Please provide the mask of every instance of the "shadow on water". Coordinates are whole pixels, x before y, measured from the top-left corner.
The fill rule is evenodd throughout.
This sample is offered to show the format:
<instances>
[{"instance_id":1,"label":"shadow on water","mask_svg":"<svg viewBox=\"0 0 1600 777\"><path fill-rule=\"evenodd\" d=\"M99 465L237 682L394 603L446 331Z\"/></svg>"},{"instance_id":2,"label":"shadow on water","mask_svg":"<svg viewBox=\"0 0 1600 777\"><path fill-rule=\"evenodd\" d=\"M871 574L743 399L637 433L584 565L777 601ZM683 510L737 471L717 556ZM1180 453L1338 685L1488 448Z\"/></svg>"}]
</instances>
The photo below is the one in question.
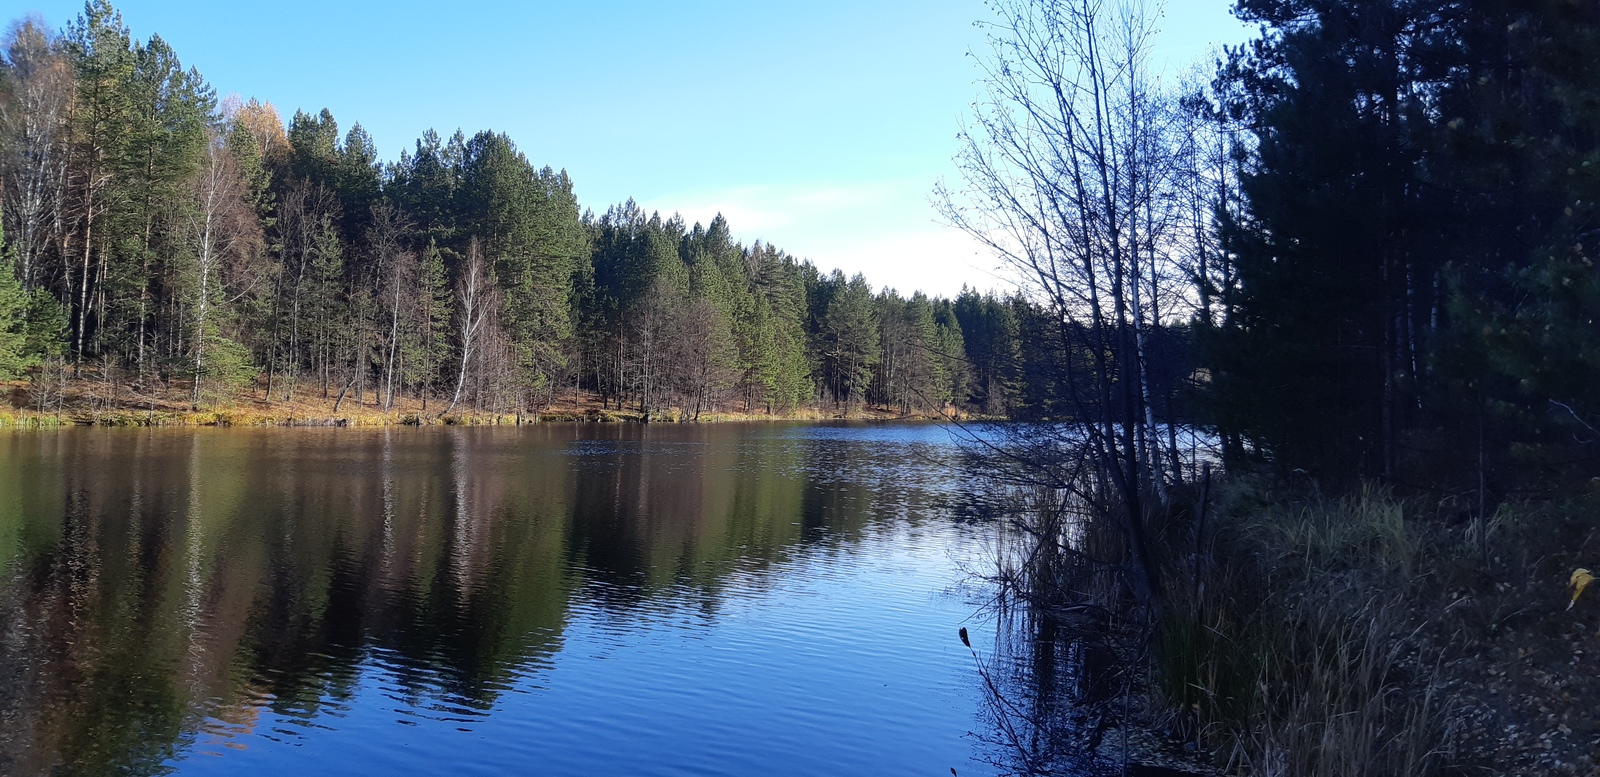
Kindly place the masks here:
<instances>
[{"instance_id":1,"label":"shadow on water","mask_svg":"<svg viewBox=\"0 0 1600 777\"><path fill-rule=\"evenodd\" d=\"M957 514L976 521L990 520L996 527L991 553L975 575L986 583L995 630L993 644L972 647L984 687L984 727L975 735L985 748L984 758L1002 774L1039 775L1180 777L1191 773L1162 766L1185 762L1152 732L1152 712L1145 694L1152 668L1152 608L1132 594L1133 561L1121 526L1109 517L1117 507L1103 476L1090 465L1080 434L1071 426L1037 424L1012 426L987 439L968 439L962 448L970 469L989 485L989 497L966 505ZM1194 481L1207 461L1209 442L1192 429L1179 431L1188 451L1180 457L1183 479ZM1148 519L1165 545L1188 523L1152 511Z\"/></svg>"},{"instance_id":2,"label":"shadow on water","mask_svg":"<svg viewBox=\"0 0 1600 777\"><path fill-rule=\"evenodd\" d=\"M985 710L986 728L976 735L985 747L985 758L1003 774L1032 775L1109 775L1125 773L1119 756L1119 734L1132 668L1109 642L1101 623L1063 622L1048 614L1007 607L998 612L996 638L989 650L978 653L982 671L989 684ZM1131 763L1129 774L1141 774L1144 767Z\"/></svg>"},{"instance_id":3,"label":"shadow on water","mask_svg":"<svg viewBox=\"0 0 1600 777\"><path fill-rule=\"evenodd\" d=\"M648 611L660 597L692 598L708 614L722 608L727 588L815 549L848 547L886 517L918 520L960 499L948 472L907 469L908 446L873 449L847 437L790 433L781 427L549 427L515 430L73 431L0 437L0 774L152 774L168 772L197 745L249 733L284 742L340 725L375 670L404 715L468 724L489 714L514 688L538 685L564 648L573 619L591 611Z\"/></svg>"}]
</instances>

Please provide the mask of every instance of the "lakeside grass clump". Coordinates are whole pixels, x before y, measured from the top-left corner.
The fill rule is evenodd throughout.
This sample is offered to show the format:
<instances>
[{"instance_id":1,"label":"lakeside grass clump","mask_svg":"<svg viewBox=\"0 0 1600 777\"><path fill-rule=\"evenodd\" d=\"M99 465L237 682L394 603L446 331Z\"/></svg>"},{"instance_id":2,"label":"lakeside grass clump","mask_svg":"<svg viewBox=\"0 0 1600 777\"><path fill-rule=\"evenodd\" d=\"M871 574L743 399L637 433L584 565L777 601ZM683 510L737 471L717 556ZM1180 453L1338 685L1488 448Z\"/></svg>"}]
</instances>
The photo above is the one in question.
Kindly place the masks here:
<instances>
[{"instance_id":1,"label":"lakeside grass clump","mask_svg":"<svg viewBox=\"0 0 1600 777\"><path fill-rule=\"evenodd\" d=\"M1445 658L1459 642L1449 633L1460 625L1441 616L1436 590L1441 577L1460 577L1467 540L1442 531L1425 501L1401 499L1382 488L1365 488L1344 499L1301 496L1235 480L1219 482L1208 505L1202 489L1175 495L1168 510L1149 516L1162 593L1154 604L1144 604L1118 583L1130 561L1115 529L1059 490L1025 489L1007 535L1013 543L992 579L1029 613L1011 658L986 670L998 676L1006 665L1026 667L1020 682L998 683L995 718L1028 736L998 737L1021 772L1051 764L1113 772L1125 763L1179 760L1186 768L1219 775L1434 775L1447 761L1449 734ZM1023 741L1047 742L1045 753Z\"/></svg>"},{"instance_id":2,"label":"lakeside grass clump","mask_svg":"<svg viewBox=\"0 0 1600 777\"><path fill-rule=\"evenodd\" d=\"M0 429L55 429L70 425L70 421L57 416L24 412L12 412L0 411Z\"/></svg>"},{"instance_id":3,"label":"lakeside grass clump","mask_svg":"<svg viewBox=\"0 0 1600 777\"><path fill-rule=\"evenodd\" d=\"M1218 489L1212 528L1166 569L1167 595L1152 652L1153 723L1220 773L1250 775L1600 774L1600 725L1589 706L1600 685L1585 656L1600 648L1600 603L1571 596L1571 570L1593 564L1600 553L1600 493L1502 503L1487 521L1476 521L1466 500L1429 495L1401 498L1386 488L1365 487L1337 500L1267 488L1239 478Z\"/></svg>"},{"instance_id":4,"label":"lakeside grass clump","mask_svg":"<svg viewBox=\"0 0 1600 777\"><path fill-rule=\"evenodd\" d=\"M1416 508L1382 489L1367 488L1345 499L1294 502L1237 489L1221 504L1219 526L1191 561L1187 580L1174 580L1154 656L1160 708L1167 710L1169 731L1208 755L1222 773L1324 777L1370 774L1423 775L1437 770L1444 738L1444 711L1438 698L1438 659L1419 638L1424 618L1415 605L1427 578L1417 572L1438 549L1407 515Z\"/></svg>"},{"instance_id":5,"label":"lakeside grass clump","mask_svg":"<svg viewBox=\"0 0 1600 777\"><path fill-rule=\"evenodd\" d=\"M1174 491L1170 504L1147 515L1160 582L1157 596L1141 600L1126 583L1130 561L1118 529L1065 489L1019 487L1005 515L992 573L1002 625L1000 648L978 667L989 683L997 762L1017 772L1115 773L1128 763L1177 763L1185 770L1217 775L1600 775L1600 719L1589 706L1600 690L1589 655L1600 654L1600 597L1573 595L1573 570L1600 567L1600 482L1583 493L1505 501L1480 521L1473 494L1398 494L1389 488L1365 486L1333 499L1280 481L1239 475Z\"/></svg>"}]
</instances>

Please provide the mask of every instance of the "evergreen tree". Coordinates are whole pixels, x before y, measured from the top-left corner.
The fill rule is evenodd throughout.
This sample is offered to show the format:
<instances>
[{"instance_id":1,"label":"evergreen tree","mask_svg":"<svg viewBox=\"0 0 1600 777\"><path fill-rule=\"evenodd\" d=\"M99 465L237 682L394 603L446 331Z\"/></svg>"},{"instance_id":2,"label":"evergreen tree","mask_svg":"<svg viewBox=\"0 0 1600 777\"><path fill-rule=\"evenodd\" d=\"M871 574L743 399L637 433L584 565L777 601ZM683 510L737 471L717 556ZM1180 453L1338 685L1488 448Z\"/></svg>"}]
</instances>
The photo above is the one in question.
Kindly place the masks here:
<instances>
[{"instance_id":1,"label":"evergreen tree","mask_svg":"<svg viewBox=\"0 0 1600 777\"><path fill-rule=\"evenodd\" d=\"M403 154L390 173L392 181L386 191L419 227L428 238L438 244L449 245L456 237L457 221L456 200L465 152L465 139L459 131L446 144L431 128L416 142L414 154Z\"/></svg>"},{"instance_id":2,"label":"evergreen tree","mask_svg":"<svg viewBox=\"0 0 1600 777\"><path fill-rule=\"evenodd\" d=\"M506 136L482 131L467 143L460 195L463 220L471 234L482 236L495 273L504 292L502 314L509 342L535 392L547 391L553 374L564 362L563 346L571 331L569 303L573 268L586 245L580 214L568 175L547 168L536 171Z\"/></svg>"},{"instance_id":3,"label":"evergreen tree","mask_svg":"<svg viewBox=\"0 0 1600 777\"><path fill-rule=\"evenodd\" d=\"M940 384L934 387L935 395L941 405L966 403L970 395L971 371L966 356L966 342L959 320L956 316L953 303L943 298L930 300L934 327L933 335L929 343L931 357L934 361L936 375L942 378ZM937 411L942 408L929 408Z\"/></svg>"},{"instance_id":4,"label":"evergreen tree","mask_svg":"<svg viewBox=\"0 0 1600 777\"><path fill-rule=\"evenodd\" d=\"M436 386L449 359L449 339L452 298L445 263L445 252L430 241L420 260L415 302L409 309L402 359L404 381L420 387L425 408L429 392Z\"/></svg>"},{"instance_id":5,"label":"evergreen tree","mask_svg":"<svg viewBox=\"0 0 1600 777\"><path fill-rule=\"evenodd\" d=\"M287 132L287 142L289 147L288 170L294 178L322 185L330 189L337 189L340 158L338 124L330 111L324 107L316 117L299 110L292 119Z\"/></svg>"},{"instance_id":6,"label":"evergreen tree","mask_svg":"<svg viewBox=\"0 0 1600 777\"><path fill-rule=\"evenodd\" d=\"M757 298L755 312L758 322L753 336L759 344L756 358L757 381L765 392L761 399L769 410L790 410L812 399L815 391L813 375L816 371L808 358L806 337L807 303L806 268L770 246L758 243L750 252L747 263Z\"/></svg>"},{"instance_id":7,"label":"evergreen tree","mask_svg":"<svg viewBox=\"0 0 1600 777\"><path fill-rule=\"evenodd\" d=\"M28 298L20 282L11 269L11 253L5 240L3 221L0 221L0 380L11 380L22 376L36 361L29 347L27 326Z\"/></svg>"},{"instance_id":8,"label":"evergreen tree","mask_svg":"<svg viewBox=\"0 0 1600 777\"><path fill-rule=\"evenodd\" d=\"M1433 127L1428 85L1445 74L1451 58L1437 54L1446 21L1424 0L1246 0L1237 6L1242 18L1273 26L1273 32L1234 56L1226 76L1242 84L1233 110L1252 114L1258 128L1256 158L1240 184L1246 208L1225 230L1226 247L1234 254L1240 286L1234 317L1213 357L1222 424L1255 440L1259 448L1280 461L1337 476L1392 473L1399 433L1415 403L1422 347L1418 320L1434 289L1439 257L1425 250L1434 232L1421 152Z\"/></svg>"},{"instance_id":9,"label":"evergreen tree","mask_svg":"<svg viewBox=\"0 0 1600 777\"><path fill-rule=\"evenodd\" d=\"M824 300L817 336L817 347L823 381L834 404L847 406L866 401L874 370L881 357L879 327L872 292L864 276L858 274L846 281L841 271L835 270L831 276L817 286L817 298Z\"/></svg>"},{"instance_id":10,"label":"evergreen tree","mask_svg":"<svg viewBox=\"0 0 1600 777\"><path fill-rule=\"evenodd\" d=\"M1441 247L1452 255L1446 274L1450 296L1443 315L1451 327L1435 360L1442 386L1443 417L1462 430L1455 447L1480 453L1479 459L1501 459L1513 444L1525 450L1529 444L1566 446L1599 438L1594 429L1600 420L1600 342L1593 322L1600 313L1600 286L1593 259L1600 190L1600 103L1594 89L1600 82L1600 12L1588 5L1537 1L1481 3L1481 12L1462 22L1464 59L1472 65L1440 95L1443 120L1436 139L1440 178L1449 184L1460 220Z\"/></svg>"},{"instance_id":11,"label":"evergreen tree","mask_svg":"<svg viewBox=\"0 0 1600 777\"><path fill-rule=\"evenodd\" d=\"M93 345L90 338L104 320L107 279L110 275L108 247L114 234L105 219L125 204L126 193L116 175L125 162L131 108L129 91L134 62L131 38L121 16L106 0L89 0L82 14L66 28L65 46L76 68L77 99L70 118L71 153L67 168L69 205L65 210L74 224L69 245L62 258L63 284L72 309L72 350L80 360Z\"/></svg>"},{"instance_id":12,"label":"evergreen tree","mask_svg":"<svg viewBox=\"0 0 1600 777\"><path fill-rule=\"evenodd\" d=\"M207 142L207 126L216 107L212 90L195 70L184 70L174 51L157 35L136 49L129 85L129 120L119 175L127 191L127 204L119 227L125 236L117 248L129 276L123 279L127 287L112 294L113 299L122 301L113 315L133 330L131 360L142 377L158 321L151 319L169 288L182 283L175 267L166 266L162 259L187 254L182 225L190 201L190 180L198 175ZM168 341L178 341L175 332Z\"/></svg>"},{"instance_id":13,"label":"evergreen tree","mask_svg":"<svg viewBox=\"0 0 1600 777\"><path fill-rule=\"evenodd\" d=\"M964 287L951 308L962 336L966 362L970 367L971 380L968 395L971 403L982 412L994 415L1006 415L1009 411L1008 402L1015 389L1019 345L1017 323L1011 307L993 294L983 295Z\"/></svg>"}]
</instances>

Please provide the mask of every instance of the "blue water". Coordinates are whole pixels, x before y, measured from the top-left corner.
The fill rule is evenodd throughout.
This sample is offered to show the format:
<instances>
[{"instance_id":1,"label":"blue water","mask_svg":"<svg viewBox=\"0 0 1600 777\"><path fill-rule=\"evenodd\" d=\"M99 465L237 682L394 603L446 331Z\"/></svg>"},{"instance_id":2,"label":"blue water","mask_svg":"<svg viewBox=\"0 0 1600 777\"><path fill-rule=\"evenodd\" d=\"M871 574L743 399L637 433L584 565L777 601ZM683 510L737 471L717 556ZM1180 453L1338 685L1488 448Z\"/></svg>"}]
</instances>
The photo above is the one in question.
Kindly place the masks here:
<instances>
[{"instance_id":1,"label":"blue water","mask_svg":"<svg viewBox=\"0 0 1600 777\"><path fill-rule=\"evenodd\" d=\"M981 695L971 655L955 636L964 625L981 645L991 627L976 612L970 574L983 568L991 528L968 520L977 488L949 431L939 426L712 425L691 427L551 426L516 429L76 431L0 437L0 502L0 672L15 680L0 700L0 752L4 773L344 774L929 775L992 773L975 738Z\"/></svg>"}]
</instances>

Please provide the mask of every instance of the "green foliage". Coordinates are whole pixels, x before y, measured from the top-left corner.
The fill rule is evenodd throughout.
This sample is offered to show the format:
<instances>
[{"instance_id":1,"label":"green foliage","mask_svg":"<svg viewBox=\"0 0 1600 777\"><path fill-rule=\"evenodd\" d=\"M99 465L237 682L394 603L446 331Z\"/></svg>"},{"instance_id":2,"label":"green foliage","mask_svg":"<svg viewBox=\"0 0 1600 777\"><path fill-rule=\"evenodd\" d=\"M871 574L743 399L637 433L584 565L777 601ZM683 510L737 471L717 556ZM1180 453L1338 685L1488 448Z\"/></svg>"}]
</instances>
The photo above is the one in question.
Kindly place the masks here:
<instances>
[{"instance_id":1,"label":"green foliage","mask_svg":"<svg viewBox=\"0 0 1600 777\"><path fill-rule=\"evenodd\" d=\"M581 210L567 172L535 164L503 133L426 133L393 164L382 164L370 135L356 122L342 128L331 110L296 111L285 129L272 106L252 99L220 109L213 88L159 35L137 41L108 0L90 0L57 43L41 36L42 63L57 55L73 77L58 82L68 111L52 141L0 129L0 144L61 165L60 218L30 243L27 289L5 289L6 374L23 372L41 355L62 355L75 375L88 363L129 369L139 387L192 380L204 395L220 399L266 372L271 399L290 397L309 381L330 397L348 385L352 401L364 402L381 383L386 405L396 392L426 399L460 382L468 404L511 413L587 390L612 403L689 416L723 412L792 412L820 398L855 410L868 403L923 411L976 401L994 410L1011 407L1015 380L996 376L1015 355L987 359L980 391L966 362L998 339L966 336L967 321L952 303L923 296L875 295L863 276L830 275L767 244L740 245L723 216L695 225L624 202L597 217ZM471 353L466 353L456 295L469 243L481 244L494 286L484 299L492 310ZM196 249L210 246L203 268Z\"/></svg>"},{"instance_id":2,"label":"green foliage","mask_svg":"<svg viewBox=\"0 0 1600 777\"><path fill-rule=\"evenodd\" d=\"M819 312L814 347L817 353L823 385L835 403L847 405L865 401L873 376L873 368L881 359L879 323L871 289L863 275L858 274L846 281L841 271L835 270L832 275L814 286L812 310Z\"/></svg>"},{"instance_id":3,"label":"green foliage","mask_svg":"<svg viewBox=\"0 0 1600 777\"><path fill-rule=\"evenodd\" d=\"M1594 9L1536 2L1530 9L1502 9L1494 21L1505 26L1474 30L1474 37L1527 64L1517 74L1485 71L1477 94L1458 96L1456 125L1446 129L1458 161L1450 171L1466 185L1509 189L1495 201L1502 227L1517 236L1489 261L1465 261L1451 268L1451 310L1460 330L1439 366L1490 407L1490 416L1503 440L1558 445L1574 437L1591 441L1600 411L1600 344L1593 321L1600 315L1600 285L1593 267L1594 231L1600 216L1593 199L1600 196L1600 142L1593 132L1600 110L1592 90L1600 80L1600 16ZM1503 88L1513 76L1524 85L1509 92Z\"/></svg>"},{"instance_id":4,"label":"green foliage","mask_svg":"<svg viewBox=\"0 0 1600 777\"><path fill-rule=\"evenodd\" d=\"M1253 85L1244 98L1273 131L1260 133L1256 164L1240 181L1248 209L1225 233L1244 289L1225 344L1215 351L1219 392L1230 399L1224 417L1276 458L1328 471L1349 472L1361 466L1380 472L1385 466L1381 402L1393 402L1392 375L1400 369L1393 322L1395 304L1406 292L1399 278L1420 258L1413 245L1422 238L1425 221L1418 195L1418 139L1429 132L1429 118L1416 109L1392 110L1362 98L1399 88L1392 60L1413 17L1410 4L1379 0L1336 5L1319 1L1262 0L1240 4L1249 18L1284 20L1280 34L1233 58L1230 74ZM1423 265L1409 270L1429 278L1434 267ZM1349 46L1350 59L1331 51Z\"/></svg>"},{"instance_id":5,"label":"green foliage","mask_svg":"<svg viewBox=\"0 0 1600 777\"><path fill-rule=\"evenodd\" d=\"M24 290L13 270L13 265L3 226L3 213L0 213L0 381L20 378L40 363L42 357L56 354L65 339L65 314L49 295L41 290L30 293Z\"/></svg>"},{"instance_id":6,"label":"green foliage","mask_svg":"<svg viewBox=\"0 0 1600 777\"><path fill-rule=\"evenodd\" d=\"M970 401L983 412L994 415L1008 414L1007 399L1015 394L1020 353L1018 324L1012 308L993 294L981 295L965 287L955 301L952 310L962 337L966 361L970 366Z\"/></svg>"},{"instance_id":7,"label":"green foliage","mask_svg":"<svg viewBox=\"0 0 1600 777\"><path fill-rule=\"evenodd\" d=\"M42 357L56 357L64 354L68 331L68 313L66 308L60 304L47 292L41 289L28 294L24 329L26 336L24 343L24 353Z\"/></svg>"},{"instance_id":8,"label":"green foliage","mask_svg":"<svg viewBox=\"0 0 1600 777\"><path fill-rule=\"evenodd\" d=\"M916 410L930 411L940 409L953 398L952 364L945 348L955 346L955 355L960 353L959 342L945 342L944 329L935 320L933 304L920 292L907 301L886 290L875 301L879 315L879 332L882 354L876 364L871 388L881 403L898 407L904 412Z\"/></svg>"},{"instance_id":9,"label":"green foliage","mask_svg":"<svg viewBox=\"0 0 1600 777\"><path fill-rule=\"evenodd\" d=\"M243 199L261 222L263 227L270 227L275 221L272 215L274 199L271 187L273 179L272 172L267 163L266 152L250 128L237 120L228 124L224 141L229 154L237 161L244 184Z\"/></svg>"},{"instance_id":10,"label":"green foliage","mask_svg":"<svg viewBox=\"0 0 1600 777\"><path fill-rule=\"evenodd\" d=\"M444 259L446 253L431 242L422 256L416 292L414 315L408 318L405 337L402 341L402 363L405 369L404 381L417 385L428 386L439 380L448 349L452 304L451 292Z\"/></svg>"},{"instance_id":11,"label":"green foliage","mask_svg":"<svg viewBox=\"0 0 1600 777\"><path fill-rule=\"evenodd\" d=\"M971 368L966 356L967 352L966 340L952 303L943 299L932 300L934 324L934 334L929 344L937 373L942 376L942 382L936 388L941 402L947 404L967 402L970 396Z\"/></svg>"},{"instance_id":12,"label":"green foliage","mask_svg":"<svg viewBox=\"0 0 1600 777\"><path fill-rule=\"evenodd\" d=\"M1593 321L1600 305L1590 257L1600 195L1600 138L1591 130L1600 116L1594 89L1600 82L1600 10L1556 0L1476 0L1449 14L1437 0L1247 0L1238 7L1244 18L1266 24L1270 35L1231 56L1219 83L1223 114L1255 127L1253 152L1238 179L1242 205L1220 209L1221 232L1239 286L1225 322L1201 327L1211 376L1210 409L1225 437L1249 441L1256 452L1280 465L1338 479L1395 475L1407 452L1422 444L1445 460L1471 449L1455 466L1480 472L1521 445L1558 447L1592 439L1600 411Z\"/></svg>"},{"instance_id":13,"label":"green foliage","mask_svg":"<svg viewBox=\"0 0 1600 777\"><path fill-rule=\"evenodd\" d=\"M6 380L20 378L37 360L29 347L27 327L28 298L9 266L10 262L4 262L0 269L0 379Z\"/></svg>"},{"instance_id":14,"label":"green foliage","mask_svg":"<svg viewBox=\"0 0 1600 777\"><path fill-rule=\"evenodd\" d=\"M809 265L801 265L771 247L758 244L751 252L752 280L770 314L768 319L771 332L770 346L760 351L760 382L767 390L766 400L770 406L789 411L813 397L815 371L808 358L804 325L807 318L806 270L811 270Z\"/></svg>"},{"instance_id":15,"label":"green foliage","mask_svg":"<svg viewBox=\"0 0 1600 777\"><path fill-rule=\"evenodd\" d=\"M339 149L338 125L331 112L325 108L318 115L313 116L302 111L297 111L288 128L288 140L291 150L289 169L293 176L316 183L332 186L338 182L337 169L341 155Z\"/></svg>"},{"instance_id":16,"label":"green foliage","mask_svg":"<svg viewBox=\"0 0 1600 777\"><path fill-rule=\"evenodd\" d=\"M564 362L563 344L571 334L570 297L573 270L587 243L569 177L547 167L536 171L507 136L482 131L466 144L461 186L457 195L466 229L482 237L504 295L504 323L510 341L531 381L545 382Z\"/></svg>"},{"instance_id":17,"label":"green foliage","mask_svg":"<svg viewBox=\"0 0 1600 777\"><path fill-rule=\"evenodd\" d=\"M207 336L201 367L201 375L203 388L202 400L225 402L232 399L245 390L253 387L259 374L250 350L243 345L229 338L219 335Z\"/></svg>"}]
</instances>

